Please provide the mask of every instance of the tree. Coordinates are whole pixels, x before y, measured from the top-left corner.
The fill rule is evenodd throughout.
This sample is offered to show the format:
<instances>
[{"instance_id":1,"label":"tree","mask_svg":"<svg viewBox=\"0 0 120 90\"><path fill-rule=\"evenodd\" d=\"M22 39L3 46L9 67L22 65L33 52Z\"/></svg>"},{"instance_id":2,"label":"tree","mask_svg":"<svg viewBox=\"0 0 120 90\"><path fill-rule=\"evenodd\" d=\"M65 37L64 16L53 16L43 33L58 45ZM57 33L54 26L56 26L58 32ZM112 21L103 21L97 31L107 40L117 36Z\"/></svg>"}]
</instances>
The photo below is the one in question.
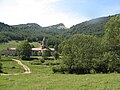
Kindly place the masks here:
<instances>
[{"instance_id":1,"label":"tree","mask_svg":"<svg viewBox=\"0 0 120 90\"><path fill-rule=\"evenodd\" d=\"M49 50L45 50L42 52L42 56L45 58L51 56L51 52Z\"/></svg>"},{"instance_id":2,"label":"tree","mask_svg":"<svg viewBox=\"0 0 120 90\"><path fill-rule=\"evenodd\" d=\"M0 74L2 71L2 63L0 63Z\"/></svg>"},{"instance_id":3,"label":"tree","mask_svg":"<svg viewBox=\"0 0 120 90\"><path fill-rule=\"evenodd\" d=\"M115 15L117 16L112 17L107 23L105 26L105 34L103 40L104 38L103 42L104 40L103 44L104 43L109 51L112 51L110 50L118 52L119 55L120 53L119 54L120 48L120 15Z\"/></svg>"},{"instance_id":4,"label":"tree","mask_svg":"<svg viewBox=\"0 0 120 90\"><path fill-rule=\"evenodd\" d=\"M31 46L27 40L24 41L19 44L21 45L18 45L17 50L21 59L29 59L32 51Z\"/></svg>"},{"instance_id":5,"label":"tree","mask_svg":"<svg viewBox=\"0 0 120 90\"><path fill-rule=\"evenodd\" d=\"M120 72L120 69L116 69L119 68L120 68L120 14L119 14L115 16L110 19L105 26L105 34L103 38L102 44L104 45L104 49L103 58L101 58L105 61L107 61L106 65L107 64L108 65L107 68L108 72L113 72L115 71Z\"/></svg>"},{"instance_id":6,"label":"tree","mask_svg":"<svg viewBox=\"0 0 120 90\"><path fill-rule=\"evenodd\" d=\"M53 55L56 60L59 59L59 54L56 50L53 54Z\"/></svg>"},{"instance_id":7,"label":"tree","mask_svg":"<svg viewBox=\"0 0 120 90\"><path fill-rule=\"evenodd\" d=\"M58 51L58 47L57 43L54 47L55 51L59 52Z\"/></svg>"},{"instance_id":8,"label":"tree","mask_svg":"<svg viewBox=\"0 0 120 90\"><path fill-rule=\"evenodd\" d=\"M0 61L0 73L2 73L2 63ZM1 57L0 55L0 59L1 61Z\"/></svg>"},{"instance_id":9,"label":"tree","mask_svg":"<svg viewBox=\"0 0 120 90\"><path fill-rule=\"evenodd\" d=\"M58 47L57 43L54 47L55 51L54 51L53 55L56 60L59 58Z\"/></svg>"},{"instance_id":10,"label":"tree","mask_svg":"<svg viewBox=\"0 0 120 90\"><path fill-rule=\"evenodd\" d=\"M90 71L94 69L96 65L97 61L97 58L99 58L101 54L100 39L96 37L85 35L76 35L72 37L65 42L64 43L62 47L63 62L66 66L68 70L68 73L90 73Z\"/></svg>"}]
</instances>

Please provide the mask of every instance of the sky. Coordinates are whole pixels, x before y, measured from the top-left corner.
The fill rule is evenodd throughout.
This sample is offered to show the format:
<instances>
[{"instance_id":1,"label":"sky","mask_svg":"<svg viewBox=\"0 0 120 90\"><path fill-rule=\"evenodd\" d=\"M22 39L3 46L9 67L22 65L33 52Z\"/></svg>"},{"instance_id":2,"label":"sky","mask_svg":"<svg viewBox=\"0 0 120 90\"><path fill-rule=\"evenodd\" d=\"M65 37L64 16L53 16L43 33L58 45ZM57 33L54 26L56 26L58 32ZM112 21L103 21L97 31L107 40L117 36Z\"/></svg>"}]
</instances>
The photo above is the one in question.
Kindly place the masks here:
<instances>
[{"instance_id":1,"label":"sky","mask_svg":"<svg viewBox=\"0 0 120 90\"><path fill-rule=\"evenodd\" d=\"M88 20L100 17L102 17L117 14L119 14L120 12L120 0L0 0L0 22L3 22L10 25L24 24L29 23L36 23L43 27L53 25L60 23L64 23L66 27L71 27L71 26L82 22Z\"/></svg>"}]
</instances>

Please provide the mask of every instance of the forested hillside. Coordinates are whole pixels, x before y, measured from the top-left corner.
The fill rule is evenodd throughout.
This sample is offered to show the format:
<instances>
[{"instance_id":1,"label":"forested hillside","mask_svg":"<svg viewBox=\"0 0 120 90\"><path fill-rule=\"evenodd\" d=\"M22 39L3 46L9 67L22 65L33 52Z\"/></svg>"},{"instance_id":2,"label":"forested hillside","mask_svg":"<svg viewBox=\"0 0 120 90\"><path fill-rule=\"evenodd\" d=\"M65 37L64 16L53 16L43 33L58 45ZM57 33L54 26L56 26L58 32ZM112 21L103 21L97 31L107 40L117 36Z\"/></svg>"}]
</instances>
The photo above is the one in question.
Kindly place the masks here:
<instances>
[{"instance_id":1,"label":"forested hillside","mask_svg":"<svg viewBox=\"0 0 120 90\"><path fill-rule=\"evenodd\" d=\"M49 44L55 45L53 44L58 43L61 41L57 38L59 34L66 30L66 28L63 23L62 25L61 23L59 24L47 27L42 27L39 25L35 23L31 23L16 25L11 26L3 23L0 23L0 42L6 42L12 40L22 40L27 39L31 42L34 41L38 41L42 40L42 39L44 36L50 39L52 42L46 42Z\"/></svg>"},{"instance_id":2,"label":"forested hillside","mask_svg":"<svg viewBox=\"0 0 120 90\"><path fill-rule=\"evenodd\" d=\"M12 40L22 40L27 39L31 42L34 41L38 41L42 40L42 39L44 36L49 39L47 41L48 45L52 45L52 46L56 44L56 43L60 43L61 41L62 40L70 37L74 35L75 34L81 34L92 35L102 37L104 33L104 26L106 23L110 18L110 17L114 17L115 15L111 16L98 18L83 22L79 24L75 25L68 29L68 27L67 29L63 23L62 23L51 26L45 27L43 27L35 23L31 23L16 25L11 26L3 23L0 23L0 43L2 42L6 42Z\"/></svg>"},{"instance_id":3,"label":"forested hillside","mask_svg":"<svg viewBox=\"0 0 120 90\"><path fill-rule=\"evenodd\" d=\"M101 37L103 36L104 30L104 26L106 23L110 18L111 17L113 16L110 16L106 17L102 17L98 18L83 22L79 24L73 26L67 31L62 34L63 39L64 37L68 38L74 35L75 34L80 34L91 35L95 35Z\"/></svg>"}]
</instances>

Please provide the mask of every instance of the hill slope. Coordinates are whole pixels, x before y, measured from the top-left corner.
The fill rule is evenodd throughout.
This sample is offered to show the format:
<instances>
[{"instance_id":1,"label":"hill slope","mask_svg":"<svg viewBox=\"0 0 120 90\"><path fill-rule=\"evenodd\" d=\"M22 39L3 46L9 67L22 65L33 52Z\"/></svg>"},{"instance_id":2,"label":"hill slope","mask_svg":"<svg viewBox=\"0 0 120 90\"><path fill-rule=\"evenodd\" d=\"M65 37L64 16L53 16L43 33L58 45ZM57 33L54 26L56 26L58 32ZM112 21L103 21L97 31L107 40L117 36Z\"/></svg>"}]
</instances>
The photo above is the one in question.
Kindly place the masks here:
<instances>
[{"instance_id":1,"label":"hill slope","mask_svg":"<svg viewBox=\"0 0 120 90\"><path fill-rule=\"evenodd\" d=\"M62 32L62 36L61 34L62 38L66 38L64 37L68 38L75 34L82 34L91 35L95 35L100 37L103 36L104 32L104 26L106 23L110 18L110 17L114 17L113 16L109 16L107 17L102 17L98 18L83 22L73 26L68 30L63 33Z\"/></svg>"},{"instance_id":2,"label":"hill slope","mask_svg":"<svg viewBox=\"0 0 120 90\"><path fill-rule=\"evenodd\" d=\"M104 26L106 23L110 18L115 16L114 14L113 16L103 17L98 18L83 22L73 26L70 28L69 29L65 27L66 26L62 23L46 27L43 27L35 23L31 23L16 25L11 26L3 23L0 23L0 33L1 39L0 37L0 42L5 42L11 40L21 40L28 39L30 41L35 41L42 40L42 39L44 36L50 38L48 39L55 42L51 42L53 43L57 42L57 43L61 40L68 38L74 35L74 34L78 34L95 35L101 37L103 36L104 32Z\"/></svg>"},{"instance_id":3,"label":"hill slope","mask_svg":"<svg viewBox=\"0 0 120 90\"><path fill-rule=\"evenodd\" d=\"M31 23L16 25L11 26L3 23L0 23L0 33L1 39L0 37L0 42L6 42L12 40L21 40L28 39L30 41L35 41L42 40L42 39L44 36L49 37L55 38L57 35L65 31L66 29L64 25L65 24L59 24L47 27L42 27L39 25L35 23ZM62 28L63 27L65 28Z\"/></svg>"}]
</instances>

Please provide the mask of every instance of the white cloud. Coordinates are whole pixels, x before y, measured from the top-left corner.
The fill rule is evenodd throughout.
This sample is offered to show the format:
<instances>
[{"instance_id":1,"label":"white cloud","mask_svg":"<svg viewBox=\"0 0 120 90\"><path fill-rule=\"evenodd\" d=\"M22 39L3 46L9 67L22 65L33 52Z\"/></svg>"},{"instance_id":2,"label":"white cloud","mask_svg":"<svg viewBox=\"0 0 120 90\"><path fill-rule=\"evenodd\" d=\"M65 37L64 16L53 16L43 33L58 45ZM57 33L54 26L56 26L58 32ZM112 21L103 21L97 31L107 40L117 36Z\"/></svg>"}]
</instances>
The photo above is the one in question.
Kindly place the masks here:
<instances>
[{"instance_id":1,"label":"white cloud","mask_svg":"<svg viewBox=\"0 0 120 90\"><path fill-rule=\"evenodd\" d=\"M86 18L85 17L81 18L80 16L80 18L76 15L78 14L74 14L67 12L65 12L61 10L58 10L57 6L54 5L60 1L62 0L10 0L12 2L9 2L9 0L6 0L1 4L3 5L0 5L0 21L3 22L7 23L8 24L14 25L15 24L30 23L34 22L32 23L37 23L41 25L42 26L46 26L55 24L59 23L63 23L68 27L69 27L74 24L76 24L84 20L86 20Z\"/></svg>"}]
</instances>

